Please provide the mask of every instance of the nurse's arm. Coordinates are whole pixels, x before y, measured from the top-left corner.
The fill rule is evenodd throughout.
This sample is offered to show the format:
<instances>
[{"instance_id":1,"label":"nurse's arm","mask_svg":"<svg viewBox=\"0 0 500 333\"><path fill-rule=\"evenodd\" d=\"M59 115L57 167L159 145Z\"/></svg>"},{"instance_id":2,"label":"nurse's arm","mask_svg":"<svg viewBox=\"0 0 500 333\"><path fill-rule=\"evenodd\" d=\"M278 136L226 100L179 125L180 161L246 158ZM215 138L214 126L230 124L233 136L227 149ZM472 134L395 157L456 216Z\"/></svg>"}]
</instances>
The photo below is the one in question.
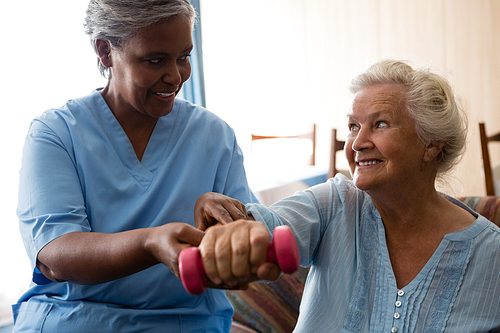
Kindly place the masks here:
<instances>
[{"instance_id":1,"label":"nurse's arm","mask_svg":"<svg viewBox=\"0 0 500 333\"><path fill-rule=\"evenodd\" d=\"M178 254L185 248L199 245L205 233L185 223L169 223L159 227L132 230L113 234L90 232L72 232L56 238L40 250L37 260L37 267L46 277L55 282L67 281L79 284L89 285L102 283L125 277L160 263L165 264L178 278Z\"/></svg>"}]
</instances>

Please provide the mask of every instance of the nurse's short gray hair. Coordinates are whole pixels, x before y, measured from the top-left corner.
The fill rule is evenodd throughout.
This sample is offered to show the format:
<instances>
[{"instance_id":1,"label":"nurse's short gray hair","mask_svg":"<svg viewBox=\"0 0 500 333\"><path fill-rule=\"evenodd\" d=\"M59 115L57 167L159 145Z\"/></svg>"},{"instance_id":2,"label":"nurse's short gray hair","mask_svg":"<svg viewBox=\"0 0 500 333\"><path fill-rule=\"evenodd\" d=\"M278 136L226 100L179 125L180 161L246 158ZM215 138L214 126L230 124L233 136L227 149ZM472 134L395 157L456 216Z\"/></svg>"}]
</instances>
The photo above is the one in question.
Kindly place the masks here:
<instances>
[{"instance_id":1,"label":"nurse's short gray hair","mask_svg":"<svg viewBox=\"0 0 500 333\"><path fill-rule=\"evenodd\" d=\"M442 175L458 164L465 151L467 136L468 123L466 114L457 101L450 84L447 79L426 69L414 69L405 62L394 60L384 60L375 64L363 73L354 78L351 82L349 89L354 94L370 86L381 84L394 84L404 86L406 110L416 123L416 130L421 140L427 143L444 142L442 151L437 160L438 166L438 176Z\"/></svg>"},{"instance_id":2,"label":"nurse's short gray hair","mask_svg":"<svg viewBox=\"0 0 500 333\"><path fill-rule=\"evenodd\" d=\"M94 51L98 54L96 46L96 40L106 40L110 43L112 47L119 48L127 41L133 37L141 30L156 23L177 15L184 15L188 17L194 27L196 17L196 13L189 0L91 0L88 6L84 25L85 33L89 35ZM109 68L104 67L98 57L98 67L101 74L105 77L109 77Z\"/></svg>"}]
</instances>

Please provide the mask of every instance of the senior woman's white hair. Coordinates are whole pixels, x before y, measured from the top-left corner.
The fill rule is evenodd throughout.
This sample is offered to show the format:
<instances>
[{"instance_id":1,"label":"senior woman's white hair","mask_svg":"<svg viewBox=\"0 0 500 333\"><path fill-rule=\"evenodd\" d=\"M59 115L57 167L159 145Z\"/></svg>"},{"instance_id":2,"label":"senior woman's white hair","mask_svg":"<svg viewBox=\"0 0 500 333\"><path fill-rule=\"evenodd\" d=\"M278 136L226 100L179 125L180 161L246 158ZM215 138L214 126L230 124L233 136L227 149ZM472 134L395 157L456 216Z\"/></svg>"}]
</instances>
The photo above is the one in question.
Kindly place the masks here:
<instances>
[{"instance_id":1,"label":"senior woman's white hair","mask_svg":"<svg viewBox=\"0 0 500 333\"><path fill-rule=\"evenodd\" d=\"M438 166L438 176L442 175L458 164L465 150L467 135L467 116L456 100L452 89L447 79L426 69L415 70L405 62L394 60L384 60L375 64L363 73L354 78L351 82L349 89L354 94L370 86L381 84L395 84L404 86L406 109L410 116L415 120L417 134L423 142L429 143L445 142L442 151L437 160Z\"/></svg>"},{"instance_id":2,"label":"senior woman's white hair","mask_svg":"<svg viewBox=\"0 0 500 333\"><path fill-rule=\"evenodd\" d=\"M98 54L96 46L96 40L100 39L108 41L112 47L119 48L128 40L135 36L139 31L160 21L167 20L171 17L178 15L185 15L190 19L193 27L196 19L196 13L189 0L91 0L88 5L87 14L84 25L85 33L89 35L94 51ZM108 68L104 67L98 56L98 64L99 70L104 77L108 77L110 73Z\"/></svg>"}]
</instances>

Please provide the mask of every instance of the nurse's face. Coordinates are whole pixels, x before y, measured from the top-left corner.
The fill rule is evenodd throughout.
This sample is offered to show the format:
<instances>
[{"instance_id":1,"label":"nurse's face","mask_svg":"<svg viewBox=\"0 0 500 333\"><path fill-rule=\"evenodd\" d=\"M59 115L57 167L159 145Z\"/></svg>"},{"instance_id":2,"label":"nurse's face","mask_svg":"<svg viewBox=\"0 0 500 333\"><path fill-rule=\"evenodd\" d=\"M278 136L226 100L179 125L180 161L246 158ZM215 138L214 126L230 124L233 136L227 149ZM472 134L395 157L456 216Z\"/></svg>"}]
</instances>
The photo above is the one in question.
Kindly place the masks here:
<instances>
[{"instance_id":1,"label":"nurse's face","mask_svg":"<svg viewBox=\"0 0 500 333\"><path fill-rule=\"evenodd\" d=\"M174 99L180 90L183 84L191 75L190 53L193 47L192 37L192 27L190 19L185 16L177 16L165 21L159 22L143 30L128 41L120 49L112 49L110 57L111 67L111 77L107 87L103 92L104 98L117 118L128 117L132 114L139 113L155 119L169 114L172 110L174 103Z\"/></svg>"}]
</instances>

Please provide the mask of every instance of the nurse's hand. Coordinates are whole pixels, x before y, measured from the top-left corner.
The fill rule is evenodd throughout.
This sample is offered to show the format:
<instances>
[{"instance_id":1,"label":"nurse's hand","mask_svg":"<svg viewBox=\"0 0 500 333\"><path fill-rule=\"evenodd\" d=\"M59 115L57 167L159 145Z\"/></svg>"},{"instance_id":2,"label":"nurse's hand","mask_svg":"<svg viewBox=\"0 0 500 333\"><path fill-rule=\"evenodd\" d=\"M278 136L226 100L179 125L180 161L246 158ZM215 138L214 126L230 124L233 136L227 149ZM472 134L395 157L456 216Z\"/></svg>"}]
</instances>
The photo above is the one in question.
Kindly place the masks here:
<instances>
[{"instance_id":1,"label":"nurse's hand","mask_svg":"<svg viewBox=\"0 0 500 333\"><path fill-rule=\"evenodd\" d=\"M204 236L204 232L186 223L168 223L160 227L150 228L153 232L148 244L146 246L150 252L156 259L159 262L165 264L179 279L179 254L184 249L193 246L198 246Z\"/></svg>"},{"instance_id":2,"label":"nurse's hand","mask_svg":"<svg viewBox=\"0 0 500 333\"><path fill-rule=\"evenodd\" d=\"M235 199L229 197L219 193L209 192L211 193L206 193L199 197L195 205L194 214L196 229L205 230L209 227L218 223L223 224L223 225L241 219L252 219L254 218L248 215L244 204Z\"/></svg>"},{"instance_id":3,"label":"nurse's hand","mask_svg":"<svg viewBox=\"0 0 500 333\"><path fill-rule=\"evenodd\" d=\"M206 274L209 280L209 287L236 289L240 289L244 288L251 282L257 280L276 280L279 276L281 271L277 264L266 262L267 249L270 242L270 237L269 232L265 225L259 222L244 220L240 220L226 225L217 225L207 229L199 247Z\"/></svg>"}]
</instances>

